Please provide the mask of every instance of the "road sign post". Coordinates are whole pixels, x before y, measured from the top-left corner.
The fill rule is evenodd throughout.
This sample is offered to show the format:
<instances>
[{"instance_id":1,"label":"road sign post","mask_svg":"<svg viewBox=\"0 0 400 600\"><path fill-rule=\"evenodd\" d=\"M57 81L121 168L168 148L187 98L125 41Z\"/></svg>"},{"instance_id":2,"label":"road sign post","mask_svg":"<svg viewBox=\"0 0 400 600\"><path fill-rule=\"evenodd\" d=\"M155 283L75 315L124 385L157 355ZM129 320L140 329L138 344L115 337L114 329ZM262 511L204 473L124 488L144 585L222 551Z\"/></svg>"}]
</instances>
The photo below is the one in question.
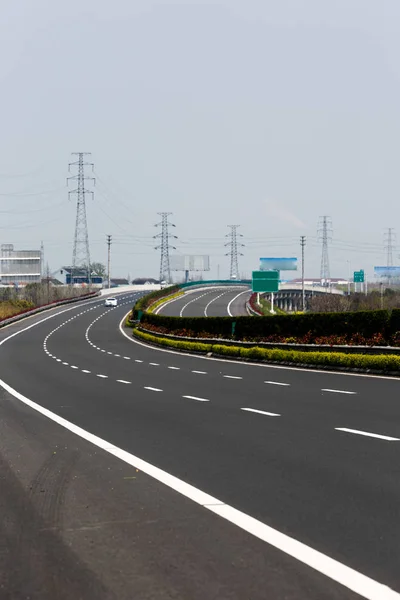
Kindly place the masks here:
<instances>
[{"instance_id":1,"label":"road sign post","mask_svg":"<svg viewBox=\"0 0 400 600\"><path fill-rule=\"evenodd\" d=\"M259 304L259 293L271 293L271 313L274 314L274 293L279 291L280 272L275 270L273 271L253 271L252 276L252 289L253 293L257 293L257 300Z\"/></svg>"}]
</instances>

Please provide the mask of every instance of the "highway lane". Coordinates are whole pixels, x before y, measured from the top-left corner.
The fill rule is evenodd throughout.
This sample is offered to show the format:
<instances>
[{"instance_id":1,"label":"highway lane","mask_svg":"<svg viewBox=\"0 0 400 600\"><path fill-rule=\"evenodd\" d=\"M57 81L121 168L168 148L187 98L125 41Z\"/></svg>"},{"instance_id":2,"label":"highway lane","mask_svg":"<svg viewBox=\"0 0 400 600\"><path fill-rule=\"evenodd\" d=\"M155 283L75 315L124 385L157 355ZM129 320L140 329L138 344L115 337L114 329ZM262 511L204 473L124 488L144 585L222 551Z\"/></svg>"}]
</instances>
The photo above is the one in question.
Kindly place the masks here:
<instances>
[{"instance_id":1,"label":"highway lane","mask_svg":"<svg viewBox=\"0 0 400 600\"><path fill-rule=\"evenodd\" d=\"M398 447L387 442L336 431L335 426L345 425L400 436L399 426L395 426L399 411L393 397L398 391L398 381L277 369L209 360L167 353L137 345L123 338L115 327L125 308L108 311L98 306L63 325L68 314L24 333L24 348L32 358L28 370L16 338L7 343L8 351L3 366L13 384L30 397L36 392L40 403L124 448L141 456L209 492L367 574L397 587L396 548L399 535L396 518L399 490L396 483ZM244 406L282 415L275 417L241 411ZM48 356L43 348L44 337L61 325L46 341ZM200 402L183 396L202 397L210 402ZM343 391L357 391L355 395L345 395ZM163 390L155 393L146 386ZM380 403L376 402L375 392L379 392Z\"/></svg>"},{"instance_id":2,"label":"highway lane","mask_svg":"<svg viewBox=\"0 0 400 600\"><path fill-rule=\"evenodd\" d=\"M239 286L215 286L211 288L199 288L184 295L160 307L158 314L168 316L194 317L215 316L232 316L247 315L245 305L250 293L247 287Z\"/></svg>"}]
</instances>

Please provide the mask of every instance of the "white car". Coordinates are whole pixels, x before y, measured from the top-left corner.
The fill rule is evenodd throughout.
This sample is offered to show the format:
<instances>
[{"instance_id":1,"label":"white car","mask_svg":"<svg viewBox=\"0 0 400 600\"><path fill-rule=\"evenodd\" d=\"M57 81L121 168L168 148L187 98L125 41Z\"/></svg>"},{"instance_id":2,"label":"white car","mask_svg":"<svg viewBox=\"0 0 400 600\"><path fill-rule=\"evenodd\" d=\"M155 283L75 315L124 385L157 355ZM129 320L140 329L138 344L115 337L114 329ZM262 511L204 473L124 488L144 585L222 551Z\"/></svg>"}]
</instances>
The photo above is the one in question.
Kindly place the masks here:
<instances>
[{"instance_id":1,"label":"white car","mask_svg":"<svg viewBox=\"0 0 400 600\"><path fill-rule=\"evenodd\" d=\"M105 301L105 306L111 306L116 307L118 305L118 301L117 298L113 297L109 298L108 297Z\"/></svg>"}]
</instances>

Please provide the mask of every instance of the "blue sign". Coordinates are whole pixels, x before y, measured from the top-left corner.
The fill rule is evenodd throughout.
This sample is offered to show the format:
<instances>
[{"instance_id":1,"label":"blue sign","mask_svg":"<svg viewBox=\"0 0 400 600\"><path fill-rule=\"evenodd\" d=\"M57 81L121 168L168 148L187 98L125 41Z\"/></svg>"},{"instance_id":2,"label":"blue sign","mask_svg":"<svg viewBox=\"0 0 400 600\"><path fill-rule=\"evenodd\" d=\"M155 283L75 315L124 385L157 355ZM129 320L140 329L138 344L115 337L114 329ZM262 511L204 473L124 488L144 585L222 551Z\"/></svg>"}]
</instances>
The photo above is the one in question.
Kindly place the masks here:
<instances>
[{"instance_id":1,"label":"blue sign","mask_svg":"<svg viewBox=\"0 0 400 600\"><path fill-rule=\"evenodd\" d=\"M266 258L260 258L260 270L263 271L277 270L278 271L293 271L297 270L297 258L291 257L292 258L268 257Z\"/></svg>"},{"instance_id":2,"label":"blue sign","mask_svg":"<svg viewBox=\"0 0 400 600\"><path fill-rule=\"evenodd\" d=\"M400 267L398 266L376 266L378 267L374 267L374 274L379 277L400 277Z\"/></svg>"}]
</instances>

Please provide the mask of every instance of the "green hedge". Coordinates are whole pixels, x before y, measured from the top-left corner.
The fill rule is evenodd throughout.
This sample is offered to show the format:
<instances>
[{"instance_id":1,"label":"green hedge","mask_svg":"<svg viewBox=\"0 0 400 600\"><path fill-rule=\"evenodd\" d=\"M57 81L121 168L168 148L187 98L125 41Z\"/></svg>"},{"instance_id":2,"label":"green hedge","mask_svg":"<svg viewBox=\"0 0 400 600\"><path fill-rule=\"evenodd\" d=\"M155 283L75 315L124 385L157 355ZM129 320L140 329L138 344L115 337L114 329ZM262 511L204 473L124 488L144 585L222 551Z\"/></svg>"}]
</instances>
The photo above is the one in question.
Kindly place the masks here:
<instances>
[{"instance_id":1,"label":"green hedge","mask_svg":"<svg viewBox=\"0 0 400 600\"><path fill-rule=\"evenodd\" d=\"M225 346L221 344L211 344L173 340L166 338L162 338L134 329L133 335L145 341L176 349L205 353L211 352L215 354L231 357L239 357L258 361L287 363L334 368L359 369L366 370L378 370L387 373L400 372L400 356L394 355L372 355L350 354L335 352L307 352L288 350L257 348L259 347L247 348L232 346Z\"/></svg>"},{"instance_id":2,"label":"green hedge","mask_svg":"<svg viewBox=\"0 0 400 600\"><path fill-rule=\"evenodd\" d=\"M132 311L131 320L137 320L140 313L146 310L151 303L166 296L171 295L180 291L180 285L174 285L163 289L157 290L146 295L141 297L135 304Z\"/></svg>"},{"instance_id":3,"label":"green hedge","mask_svg":"<svg viewBox=\"0 0 400 600\"><path fill-rule=\"evenodd\" d=\"M370 339L374 334L381 333L386 337L390 337L393 332L400 331L400 310L390 313L384 310L375 311L365 311L341 313L314 313L290 315L277 315L272 318L238 317L171 317L160 315L152 315L145 313L141 319L144 324L148 323L168 330L172 333L179 331L187 331L196 334L201 333L216 334L222 336L232 336L232 323L235 322L235 339L255 339L275 335L287 337L302 337L311 332L314 337L334 335L348 335L359 334Z\"/></svg>"},{"instance_id":4,"label":"green hedge","mask_svg":"<svg viewBox=\"0 0 400 600\"><path fill-rule=\"evenodd\" d=\"M172 333L177 331L182 332L208 333L216 335L231 336L232 330L232 322L235 320L230 317L172 317L148 313L144 313L141 320L142 324L150 324L165 328Z\"/></svg>"}]
</instances>

